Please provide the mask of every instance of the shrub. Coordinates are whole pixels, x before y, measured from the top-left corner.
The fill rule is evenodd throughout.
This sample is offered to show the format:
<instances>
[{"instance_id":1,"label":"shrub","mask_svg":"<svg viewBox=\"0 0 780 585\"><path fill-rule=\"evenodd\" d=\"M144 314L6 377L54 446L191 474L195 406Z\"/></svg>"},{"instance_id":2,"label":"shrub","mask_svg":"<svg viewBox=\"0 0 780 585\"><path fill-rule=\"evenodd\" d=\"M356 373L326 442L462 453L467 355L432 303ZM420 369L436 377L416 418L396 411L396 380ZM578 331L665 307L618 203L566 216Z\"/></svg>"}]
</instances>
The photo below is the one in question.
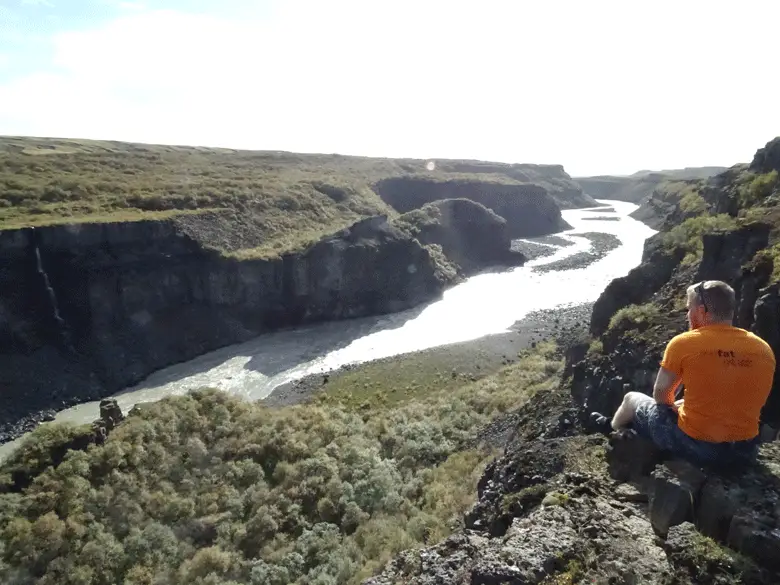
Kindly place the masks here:
<instances>
[{"instance_id":1,"label":"shrub","mask_svg":"<svg viewBox=\"0 0 780 585\"><path fill-rule=\"evenodd\" d=\"M738 227L736 219L726 214L692 217L675 226L663 235L663 244L669 248L679 248L686 252L684 263L689 264L700 258L703 251L703 235L716 232L732 230Z\"/></svg>"},{"instance_id":2,"label":"shrub","mask_svg":"<svg viewBox=\"0 0 780 585\"><path fill-rule=\"evenodd\" d=\"M643 328L656 321L661 313L659 308L653 302L640 305L632 304L617 311L610 320L608 331L625 331L633 329Z\"/></svg>"},{"instance_id":3,"label":"shrub","mask_svg":"<svg viewBox=\"0 0 780 585\"><path fill-rule=\"evenodd\" d=\"M679 206L681 210L687 214L702 214L708 212L708 205L704 199L697 190L690 189L685 192L680 201Z\"/></svg>"},{"instance_id":4,"label":"shrub","mask_svg":"<svg viewBox=\"0 0 780 585\"><path fill-rule=\"evenodd\" d=\"M164 399L130 415L102 445L68 453L56 468L46 448L71 436L73 428L57 424L45 425L35 433L11 463L36 470L33 483L21 493L0 493L0 582L99 585L118 583L188 585L240 583L341 584L360 582L400 550L436 542L451 533L475 498L477 481L492 453L472 448L478 430L499 414L520 407L533 393L556 388L562 366L553 344L540 344L535 350L523 352L516 363L473 383L464 378L419 377L420 389L396 401L378 400L379 394L396 395L392 377L386 375L381 388L364 388L364 378L352 378L351 393L360 392L368 410L340 398L351 390L343 385L330 400L274 409L207 389Z\"/></svg>"},{"instance_id":5,"label":"shrub","mask_svg":"<svg viewBox=\"0 0 780 585\"><path fill-rule=\"evenodd\" d=\"M780 183L777 170L770 171L772 172L756 175L753 173L745 173L739 180L737 189L738 201L742 207L752 206L758 203L770 195L777 187Z\"/></svg>"}]
</instances>

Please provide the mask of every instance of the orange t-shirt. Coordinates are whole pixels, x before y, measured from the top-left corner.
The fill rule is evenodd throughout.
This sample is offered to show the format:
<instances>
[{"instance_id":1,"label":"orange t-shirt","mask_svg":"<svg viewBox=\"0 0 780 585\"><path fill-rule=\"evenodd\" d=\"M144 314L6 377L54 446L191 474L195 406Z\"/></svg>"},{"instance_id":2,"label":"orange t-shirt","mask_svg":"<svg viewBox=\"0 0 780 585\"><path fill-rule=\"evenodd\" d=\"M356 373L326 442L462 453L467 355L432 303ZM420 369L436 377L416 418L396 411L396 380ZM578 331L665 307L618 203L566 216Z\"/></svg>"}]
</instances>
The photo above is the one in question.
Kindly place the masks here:
<instances>
[{"instance_id":1,"label":"orange t-shirt","mask_svg":"<svg viewBox=\"0 0 780 585\"><path fill-rule=\"evenodd\" d=\"M706 325L706 326L677 335L667 344L661 366L677 375L685 387L684 402L679 411L678 426L691 438L712 442L726 442L752 439L758 434L760 413L771 391L776 363L772 349L763 339L743 329L724 324Z\"/></svg>"}]
</instances>

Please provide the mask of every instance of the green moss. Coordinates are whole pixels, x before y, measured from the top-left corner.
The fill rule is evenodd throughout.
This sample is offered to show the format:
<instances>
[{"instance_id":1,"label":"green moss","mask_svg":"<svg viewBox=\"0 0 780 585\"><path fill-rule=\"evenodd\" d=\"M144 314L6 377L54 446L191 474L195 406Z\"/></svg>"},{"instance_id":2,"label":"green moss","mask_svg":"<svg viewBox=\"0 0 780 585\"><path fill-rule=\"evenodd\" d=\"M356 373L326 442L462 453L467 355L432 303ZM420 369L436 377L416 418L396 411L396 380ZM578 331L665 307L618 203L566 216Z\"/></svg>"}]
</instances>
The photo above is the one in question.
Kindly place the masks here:
<instances>
[{"instance_id":1,"label":"green moss","mask_svg":"<svg viewBox=\"0 0 780 585\"><path fill-rule=\"evenodd\" d=\"M708 212L708 205L696 188L689 186L681 193L681 196L679 207L683 212L691 214L702 214Z\"/></svg>"},{"instance_id":2,"label":"green moss","mask_svg":"<svg viewBox=\"0 0 780 585\"><path fill-rule=\"evenodd\" d=\"M692 217L675 226L663 235L663 244L670 249L681 249L686 252L686 263L691 263L700 258L703 251L702 235L731 230L738 228L737 220L726 214L718 214L720 215Z\"/></svg>"},{"instance_id":3,"label":"green moss","mask_svg":"<svg viewBox=\"0 0 780 585\"><path fill-rule=\"evenodd\" d=\"M600 356L604 354L604 350L603 343L600 339L593 339L589 344L588 349L586 353L586 357L591 359Z\"/></svg>"},{"instance_id":4,"label":"green moss","mask_svg":"<svg viewBox=\"0 0 780 585\"><path fill-rule=\"evenodd\" d=\"M695 580L708 579L714 574L722 574L724 584L732 584L758 582L765 582L758 578L760 572L755 562L741 554L721 545L712 539L694 530L691 535L691 541L686 549L673 554L671 559L675 565L680 565L686 568Z\"/></svg>"},{"instance_id":5,"label":"green moss","mask_svg":"<svg viewBox=\"0 0 780 585\"><path fill-rule=\"evenodd\" d=\"M757 175L750 172L745 172L739 178L737 182L737 200L742 208L756 205L771 194L780 185L780 181L777 170L770 171L772 172Z\"/></svg>"},{"instance_id":6,"label":"green moss","mask_svg":"<svg viewBox=\"0 0 780 585\"><path fill-rule=\"evenodd\" d=\"M518 492L504 496L501 502L501 509L503 513L514 516L526 514L532 509L540 505L549 491L550 487L545 484L540 484L524 488Z\"/></svg>"},{"instance_id":7,"label":"green moss","mask_svg":"<svg viewBox=\"0 0 780 585\"><path fill-rule=\"evenodd\" d=\"M546 577L539 585L575 585L581 581L585 575L584 567L580 561L576 559L571 559L561 571Z\"/></svg>"},{"instance_id":8,"label":"green moss","mask_svg":"<svg viewBox=\"0 0 780 585\"><path fill-rule=\"evenodd\" d=\"M749 269L754 269L762 264L771 262L772 266L772 270L770 278L770 282L776 282L780 281L780 242L778 242L769 247L759 251L755 255L745 267Z\"/></svg>"},{"instance_id":9,"label":"green moss","mask_svg":"<svg viewBox=\"0 0 780 585\"><path fill-rule=\"evenodd\" d=\"M618 310L612 317L609 324L608 331L614 330L623 331L645 328L656 321L661 314L660 310L654 303L645 303L647 304L637 305L633 304Z\"/></svg>"}]
</instances>

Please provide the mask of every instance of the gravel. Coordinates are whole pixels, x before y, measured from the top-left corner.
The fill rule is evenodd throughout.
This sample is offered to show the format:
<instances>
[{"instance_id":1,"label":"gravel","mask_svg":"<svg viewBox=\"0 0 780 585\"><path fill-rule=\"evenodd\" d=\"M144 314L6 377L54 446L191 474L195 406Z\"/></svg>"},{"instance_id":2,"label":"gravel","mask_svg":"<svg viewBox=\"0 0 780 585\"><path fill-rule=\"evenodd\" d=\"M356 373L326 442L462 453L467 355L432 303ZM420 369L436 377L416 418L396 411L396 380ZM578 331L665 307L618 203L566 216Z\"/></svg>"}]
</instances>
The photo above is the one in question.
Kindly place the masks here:
<instances>
[{"instance_id":1,"label":"gravel","mask_svg":"<svg viewBox=\"0 0 780 585\"><path fill-rule=\"evenodd\" d=\"M558 261L549 263L542 266L534 267L533 271L537 273L544 273L552 271L556 271L578 269L584 268L606 256L606 254L620 246L620 240L615 235L595 232L582 233L577 236L588 238L591 242L591 250L578 253Z\"/></svg>"}]
</instances>

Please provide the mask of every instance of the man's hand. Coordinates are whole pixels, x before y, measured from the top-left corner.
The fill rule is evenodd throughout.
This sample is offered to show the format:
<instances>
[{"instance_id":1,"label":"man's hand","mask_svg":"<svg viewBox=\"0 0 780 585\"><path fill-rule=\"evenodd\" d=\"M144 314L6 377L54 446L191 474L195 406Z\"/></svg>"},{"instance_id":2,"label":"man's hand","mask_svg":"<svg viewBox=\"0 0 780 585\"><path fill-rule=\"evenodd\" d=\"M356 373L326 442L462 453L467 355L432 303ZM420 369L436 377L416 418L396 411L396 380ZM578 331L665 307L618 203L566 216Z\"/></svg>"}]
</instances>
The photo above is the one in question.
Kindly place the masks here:
<instances>
[{"instance_id":1,"label":"man's hand","mask_svg":"<svg viewBox=\"0 0 780 585\"><path fill-rule=\"evenodd\" d=\"M672 407L675 412L678 412L680 407L684 404L684 399L679 399L673 403Z\"/></svg>"},{"instance_id":2,"label":"man's hand","mask_svg":"<svg viewBox=\"0 0 780 585\"><path fill-rule=\"evenodd\" d=\"M675 373L668 370L661 366L658 372L653 391L653 397L656 403L666 405L674 405L673 399L675 391L681 380Z\"/></svg>"}]
</instances>

